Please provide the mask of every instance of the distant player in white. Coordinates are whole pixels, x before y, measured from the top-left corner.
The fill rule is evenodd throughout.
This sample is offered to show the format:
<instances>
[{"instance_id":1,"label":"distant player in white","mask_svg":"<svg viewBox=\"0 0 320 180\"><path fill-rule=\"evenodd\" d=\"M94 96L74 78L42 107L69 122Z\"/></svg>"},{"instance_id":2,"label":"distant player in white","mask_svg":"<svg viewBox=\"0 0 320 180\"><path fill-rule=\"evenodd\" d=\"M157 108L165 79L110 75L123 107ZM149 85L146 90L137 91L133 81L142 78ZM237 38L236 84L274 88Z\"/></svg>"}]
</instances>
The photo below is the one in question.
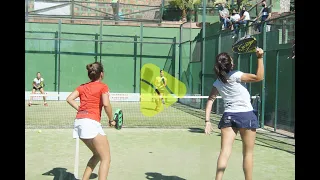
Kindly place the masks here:
<instances>
[{"instance_id":1,"label":"distant player in white","mask_svg":"<svg viewBox=\"0 0 320 180\"><path fill-rule=\"evenodd\" d=\"M245 83L258 82L262 80L264 76L263 53L262 49L258 48L256 53L257 57L257 70L256 74L244 73L233 69L234 65L233 60L229 54L225 53L220 53L216 58L214 69L218 78L214 83L206 105L205 133L210 135L212 128L210 118L212 107L212 105L218 94L220 94L224 101L224 106L225 110L219 123L218 128L221 129L221 148L217 164L216 175L215 180L221 180L227 165L228 160L231 154L233 142L240 131L243 147L242 151L243 155L243 169L245 177L245 180L252 180L253 160L253 150L255 142L256 130L259 127L257 117L254 113L251 103L251 99Z\"/></svg>"},{"instance_id":2,"label":"distant player in white","mask_svg":"<svg viewBox=\"0 0 320 180\"><path fill-rule=\"evenodd\" d=\"M32 94L33 94L37 93L35 92L39 90L41 94L45 94L44 89L44 80L41 76L40 72L37 72L37 77L35 78L34 79L32 83L33 88L32 89ZM33 97L31 95L30 97L30 101L28 105L31 106L32 104ZM46 97L44 96L43 95L44 105L46 106L48 105L46 101Z\"/></svg>"}]
</instances>

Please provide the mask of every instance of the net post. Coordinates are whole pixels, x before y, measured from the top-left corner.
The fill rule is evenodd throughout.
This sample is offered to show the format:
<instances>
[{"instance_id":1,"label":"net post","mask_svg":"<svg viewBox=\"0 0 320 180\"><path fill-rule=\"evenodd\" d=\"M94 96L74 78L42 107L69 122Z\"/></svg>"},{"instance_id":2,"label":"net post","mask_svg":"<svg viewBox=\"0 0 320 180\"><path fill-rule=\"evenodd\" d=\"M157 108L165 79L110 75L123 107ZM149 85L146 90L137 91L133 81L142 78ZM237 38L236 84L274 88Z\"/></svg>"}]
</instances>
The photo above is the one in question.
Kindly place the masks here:
<instances>
[{"instance_id":1,"label":"net post","mask_svg":"<svg viewBox=\"0 0 320 180\"><path fill-rule=\"evenodd\" d=\"M102 47L103 33L103 22L104 21L100 20L100 32L99 36L100 42L99 41L100 46L100 50L99 54L100 58L100 62L101 64L102 56Z\"/></svg>"},{"instance_id":2,"label":"net post","mask_svg":"<svg viewBox=\"0 0 320 180\"><path fill-rule=\"evenodd\" d=\"M60 54L61 56L61 50L60 52L61 48L61 27L62 21L63 20L59 19L58 28L58 43L59 41L58 46L58 95L60 92L60 80L61 76L60 78L61 69L60 64L61 58ZM58 96L58 100L60 100L60 96Z\"/></svg>"},{"instance_id":3,"label":"net post","mask_svg":"<svg viewBox=\"0 0 320 180\"><path fill-rule=\"evenodd\" d=\"M96 33L95 36L95 41L96 39L94 47L95 56L94 57L96 63L98 59L97 60L98 48L98 33Z\"/></svg>"},{"instance_id":4,"label":"net post","mask_svg":"<svg viewBox=\"0 0 320 180\"><path fill-rule=\"evenodd\" d=\"M74 176L77 180L79 178L78 174L79 166L79 137L76 138L75 157L74 172Z\"/></svg>"},{"instance_id":5,"label":"net post","mask_svg":"<svg viewBox=\"0 0 320 180\"><path fill-rule=\"evenodd\" d=\"M58 41L59 36L59 32L57 30L55 33L55 53L54 58L55 56L55 84L54 82L55 86L55 91L58 91L58 73L59 75L58 66L58 47L59 39Z\"/></svg>"},{"instance_id":6,"label":"net post","mask_svg":"<svg viewBox=\"0 0 320 180\"><path fill-rule=\"evenodd\" d=\"M133 90L135 94L136 92L136 74L137 60L137 39L138 39L136 35L134 37L134 58L133 56L134 64L134 76L133 74L134 78L134 82L133 86L134 90Z\"/></svg>"},{"instance_id":7,"label":"net post","mask_svg":"<svg viewBox=\"0 0 320 180\"><path fill-rule=\"evenodd\" d=\"M205 45L206 29L206 5L207 1L206 0L202 1L203 3L202 20L202 69L201 78L202 76L201 83L201 94L203 97L204 93L204 85L205 87L204 81L205 83L204 78L205 62ZM201 102L201 104L200 108L203 109L204 103L205 102Z\"/></svg>"},{"instance_id":8,"label":"net post","mask_svg":"<svg viewBox=\"0 0 320 180\"><path fill-rule=\"evenodd\" d=\"M277 128L278 112L278 92L279 78L278 80L279 76L279 50L277 50L276 53L276 77L275 92L275 113L274 126L274 130L276 133Z\"/></svg>"},{"instance_id":9,"label":"net post","mask_svg":"<svg viewBox=\"0 0 320 180\"><path fill-rule=\"evenodd\" d=\"M264 77L262 81L261 98L261 128L264 128L265 110L265 87L266 81L265 83L265 79ZM263 22L263 29L262 33L263 37L263 47L262 47L264 51L266 50L266 22ZM266 73L266 53L265 51L263 55L264 70Z\"/></svg>"}]
</instances>

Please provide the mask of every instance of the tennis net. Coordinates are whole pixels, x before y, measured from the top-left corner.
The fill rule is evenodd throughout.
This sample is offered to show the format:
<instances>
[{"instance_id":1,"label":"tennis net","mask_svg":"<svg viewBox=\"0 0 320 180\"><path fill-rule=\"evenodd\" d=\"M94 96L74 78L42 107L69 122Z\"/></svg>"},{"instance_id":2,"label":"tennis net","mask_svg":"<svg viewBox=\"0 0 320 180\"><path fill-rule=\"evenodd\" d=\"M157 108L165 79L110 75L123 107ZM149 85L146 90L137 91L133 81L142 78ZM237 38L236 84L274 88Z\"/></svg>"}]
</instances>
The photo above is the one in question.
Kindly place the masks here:
<instances>
[{"instance_id":1,"label":"tennis net","mask_svg":"<svg viewBox=\"0 0 320 180\"><path fill-rule=\"evenodd\" d=\"M205 111L205 107L207 100L207 96L194 95L181 97L165 96L164 101L165 105L160 102L160 110L156 112L156 100L155 96L141 95L137 93L111 93L110 99L113 110L120 109L123 111L124 121L123 127L169 128L204 128ZM64 95L58 94L26 94L25 99L25 129L59 129L72 128L76 113L76 112L65 100L68 94ZM221 97L218 97L214 102L211 115L211 121L216 125L220 119L223 112L223 101ZM259 109L260 103L258 96L252 96L252 101L255 109ZM101 123L103 127L107 127L107 117L103 110L102 114ZM44 106L43 97L45 95L48 106ZM31 97L33 97L31 106L27 106Z\"/></svg>"}]
</instances>

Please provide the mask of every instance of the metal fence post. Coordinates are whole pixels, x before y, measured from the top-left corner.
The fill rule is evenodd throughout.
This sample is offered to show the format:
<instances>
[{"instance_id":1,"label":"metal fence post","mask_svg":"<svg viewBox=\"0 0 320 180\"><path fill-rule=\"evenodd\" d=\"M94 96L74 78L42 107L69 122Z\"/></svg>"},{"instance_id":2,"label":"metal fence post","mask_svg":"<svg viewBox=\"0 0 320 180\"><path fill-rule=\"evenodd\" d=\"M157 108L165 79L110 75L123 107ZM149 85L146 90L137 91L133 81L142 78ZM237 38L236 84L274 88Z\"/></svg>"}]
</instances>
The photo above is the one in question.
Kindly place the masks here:
<instances>
[{"instance_id":1,"label":"metal fence post","mask_svg":"<svg viewBox=\"0 0 320 180\"><path fill-rule=\"evenodd\" d=\"M262 81L262 85L261 98L261 128L264 128L265 111L265 97L266 99L265 90L265 86L266 82L265 81L265 76ZM262 33L263 37L263 47L262 47L264 51L263 59L264 67L264 72L266 72L266 40L267 42L266 35L266 24L268 23L264 22L263 25L263 29Z\"/></svg>"},{"instance_id":2,"label":"metal fence post","mask_svg":"<svg viewBox=\"0 0 320 180\"><path fill-rule=\"evenodd\" d=\"M140 76L139 80L141 77L142 61L142 56L143 50L142 52L143 44L143 24L141 21L140 26L140 39L139 37L140 41L140 53L139 57L140 56L139 71L140 72L139 75ZM140 86L138 87L140 87L139 91L141 94L141 79L139 82Z\"/></svg>"},{"instance_id":3,"label":"metal fence post","mask_svg":"<svg viewBox=\"0 0 320 180\"><path fill-rule=\"evenodd\" d=\"M61 80L60 82L61 76L61 67L60 65L61 59L60 57L61 53L60 49L61 51L61 25L62 21L63 20L59 19L58 28L58 64L57 62L58 66L58 94L60 93L60 84ZM61 100L59 99L60 97L58 96L58 100Z\"/></svg>"},{"instance_id":4,"label":"metal fence post","mask_svg":"<svg viewBox=\"0 0 320 180\"><path fill-rule=\"evenodd\" d=\"M203 96L204 94L205 80L204 81L205 67L205 46L206 40L205 42L206 32L206 5L207 1L205 0L203 2L202 20L202 71L201 76L202 78L201 87L202 85L201 90L201 95ZM204 102L201 102L201 106L200 108L202 109L204 105Z\"/></svg>"},{"instance_id":5,"label":"metal fence post","mask_svg":"<svg viewBox=\"0 0 320 180\"><path fill-rule=\"evenodd\" d=\"M279 77L279 49L276 53L276 80L275 95L275 113L274 126L274 130L276 133L277 128L278 112L278 93Z\"/></svg>"},{"instance_id":6,"label":"metal fence post","mask_svg":"<svg viewBox=\"0 0 320 180\"><path fill-rule=\"evenodd\" d=\"M99 38L100 42L99 40L100 48L100 53L99 51L100 59L100 64L102 60L102 48L103 42L102 44L103 36L103 23L101 19L100 21L100 37Z\"/></svg>"}]
</instances>

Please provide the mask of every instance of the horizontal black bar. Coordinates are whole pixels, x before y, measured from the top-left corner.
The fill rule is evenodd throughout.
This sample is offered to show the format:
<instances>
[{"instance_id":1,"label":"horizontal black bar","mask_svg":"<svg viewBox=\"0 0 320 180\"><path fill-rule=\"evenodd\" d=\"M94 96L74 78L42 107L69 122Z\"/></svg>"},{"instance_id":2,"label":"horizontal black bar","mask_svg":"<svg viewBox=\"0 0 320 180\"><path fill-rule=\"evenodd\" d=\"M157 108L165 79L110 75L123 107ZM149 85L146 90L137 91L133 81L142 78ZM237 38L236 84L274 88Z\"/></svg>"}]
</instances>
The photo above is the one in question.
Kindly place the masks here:
<instances>
[{"instance_id":1,"label":"horizontal black bar","mask_svg":"<svg viewBox=\"0 0 320 180\"><path fill-rule=\"evenodd\" d=\"M57 32L52 32L46 31L48 32L40 31L29 31L25 30L26 33L33 33L46 34L46 33L49 34L53 34ZM58 28L57 27L57 29L58 29Z\"/></svg>"},{"instance_id":2,"label":"horizontal black bar","mask_svg":"<svg viewBox=\"0 0 320 180\"><path fill-rule=\"evenodd\" d=\"M59 19L57 18L69 20L71 21L74 20L96 20L94 21L101 20L105 20L106 16L77 16L73 17L70 15L53 15L35 14L31 14L27 16L30 17L54 18L58 21ZM158 22L160 21L160 17L159 19L147 19L127 18L123 18L125 19L120 21L124 21L143 22L147 23L150 22L154 22L152 23ZM52 24L56 24L52 22L47 22L45 23ZM39 23L37 22L27 22L30 23ZM175 27L165 27L168 28L177 28ZM78 24L81 25L87 25L85 24ZM90 25L92 25L91 23Z\"/></svg>"},{"instance_id":3,"label":"horizontal black bar","mask_svg":"<svg viewBox=\"0 0 320 180\"><path fill-rule=\"evenodd\" d=\"M75 41L92 42L102 42L100 43L107 42L124 43L136 43L153 44L170 44L170 45L174 44L178 44L179 43L169 42L159 42L143 41L129 41L113 40L98 40L82 39L68 39L60 38L61 41ZM32 40L59 40L59 38L33 38L25 37L26 41L27 39Z\"/></svg>"},{"instance_id":4,"label":"horizontal black bar","mask_svg":"<svg viewBox=\"0 0 320 180\"><path fill-rule=\"evenodd\" d=\"M85 33L81 33L65 32L61 32L61 34L67 34L76 35L80 35L95 36L96 34ZM108 35L103 35L101 36L112 37L130 37L134 38L135 37L139 38L141 36L133 36L117 35L112 35L106 34ZM174 38L160 37L145 36L142 38L158 39L172 39ZM29 33L54 33L56 32L42 31L27 31L27 30L24 32ZM100 34L98 33L97 33L98 35Z\"/></svg>"},{"instance_id":5,"label":"horizontal black bar","mask_svg":"<svg viewBox=\"0 0 320 180\"><path fill-rule=\"evenodd\" d=\"M100 54L98 53L91 53L73 52L60 52L60 55L74 55L91 56L99 56ZM136 55L124 54L101 54L101 57L102 56L106 56L111 57L109 56L122 57L140 57L140 55ZM39 51L29 50L25 50L25 53L40 54L55 54L55 51ZM141 55L142 58L157 58L172 59L172 56L163 56L145 55ZM59 54L59 52L56 53Z\"/></svg>"}]
</instances>

